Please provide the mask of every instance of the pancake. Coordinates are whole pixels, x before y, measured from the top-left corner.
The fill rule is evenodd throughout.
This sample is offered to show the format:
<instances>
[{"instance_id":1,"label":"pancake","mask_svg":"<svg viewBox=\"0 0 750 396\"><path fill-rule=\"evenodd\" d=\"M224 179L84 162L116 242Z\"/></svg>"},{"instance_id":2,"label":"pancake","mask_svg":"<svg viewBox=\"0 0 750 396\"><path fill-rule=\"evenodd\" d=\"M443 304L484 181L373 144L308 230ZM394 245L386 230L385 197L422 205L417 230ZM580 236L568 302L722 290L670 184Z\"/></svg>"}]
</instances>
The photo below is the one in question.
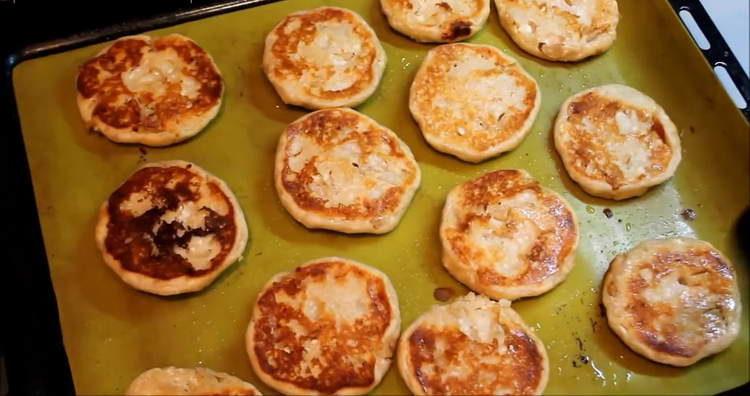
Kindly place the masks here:
<instances>
[{"instance_id":1,"label":"pancake","mask_svg":"<svg viewBox=\"0 0 750 396\"><path fill-rule=\"evenodd\" d=\"M541 394L546 386L549 374L549 363L545 347L512 308L507 300L495 301L471 293L446 305L435 305L411 324L401 337L398 348L398 366L402 377L412 393L416 395L499 395Z\"/></svg>"},{"instance_id":2,"label":"pancake","mask_svg":"<svg viewBox=\"0 0 750 396\"><path fill-rule=\"evenodd\" d=\"M410 90L409 108L428 143L437 150L470 162L478 162L511 150L519 145L530 129L537 115L541 101L541 95L537 83L516 61L492 46L460 43L438 46L429 51L415 77Z\"/></svg>"},{"instance_id":3,"label":"pancake","mask_svg":"<svg viewBox=\"0 0 750 396\"><path fill-rule=\"evenodd\" d=\"M741 299L733 266L717 249L707 242L688 238L650 240L642 242L626 253L618 255L612 262L604 280L602 288L602 298L610 326L623 342L636 352L654 361L675 366L688 366L710 355L718 353L727 348L738 336L741 325Z\"/></svg>"},{"instance_id":4,"label":"pancake","mask_svg":"<svg viewBox=\"0 0 750 396\"><path fill-rule=\"evenodd\" d=\"M321 110L306 115L290 124L281 135L277 149L275 167L275 185L283 206L298 221L309 228L320 228L349 233L386 233L396 227L420 183L420 169L409 148L391 131L368 117L350 109L339 108Z\"/></svg>"},{"instance_id":5,"label":"pancake","mask_svg":"<svg viewBox=\"0 0 750 396\"><path fill-rule=\"evenodd\" d=\"M616 30L619 19L617 0L495 0L501 25L517 45L527 52L535 56L552 61L576 61L605 52L612 45L616 38Z\"/></svg>"},{"instance_id":6,"label":"pancake","mask_svg":"<svg viewBox=\"0 0 750 396\"><path fill-rule=\"evenodd\" d=\"M188 139L202 130L217 114L221 105L224 87L220 72L210 55L191 39L177 33L153 39L146 35L130 36L121 38L82 65L77 76L77 102L83 120L89 128L99 132L112 141L120 143L139 143L151 146L166 146Z\"/></svg>"},{"instance_id":7,"label":"pancake","mask_svg":"<svg viewBox=\"0 0 750 396\"><path fill-rule=\"evenodd\" d=\"M660 184L672 177L681 159L681 145L677 129L663 109L649 97L630 87L614 84L593 88L574 95L564 102L558 115L554 129L555 146L569 175L589 194L605 198L620 200L642 195L651 187Z\"/></svg>"},{"instance_id":8,"label":"pancake","mask_svg":"<svg viewBox=\"0 0 750 396\"><path fill-rule=\"evenodd\" d=\"M367 393L375 387L389 368L400 330L400 316L397 295L387 276L374 268L346 259L330 257L311 261L290 272L276 275L264 287L258 295L246 336L247 349L253 370L264 383L285 394L334 394L347 395Z\"/></svg>"},{"instance_id":9,"label":"pancake","mask_svg":"<svg viewBox=\"0 0 750 396\"><path fill-rule=\"evenodd\" d=\"M126 395L237 395L258 396L262 394L252 385L233 376L201 367L193 368L183 368L168 367L164 368L154 368L146 371L138 376L129 386Z\"/></svg>"},{"instance_id":10,"label":"pancake","mask_svg":"<svg viewBox=\"0 0 750 396\"><path fill-rule=\"evenodd\" d=\"M372 95L380 82L386 63L386 54L373 30L358 14L346 9L334 7L322 7L293 13L284 18L267 36L263 56L263 67L266 75L283 101L288 104L314 109L345 106L352 107L359 105Z\"/></svg>"},{"instance_id":11,"label":"pancake","mask_svg":"<svg viewBox=\"0 0 750 396\"><path fill-rule=\"evenodd\" d=\"M515 299L545 293L563 281L573 267L579 234L576 217L569 205L561 196L543 187L524 170L501 170L488 173L478 178L455 187L448 195L443 211L440 234L443 251L443 265L458 280L473 290L493 298Z\"/></svg>"},{"instance_id":12,"label":"pancake","mask_svg":"<svg viewBox=\"0 0 750 396\"><path fill-rule=\"evenodd\" d=\"M490 10L490 0L380 0L382 10L392 28L403 34L421 42L453 42L468 39L482 29L488 17Z\"/></svg>"},{"instance_id":13,"label":"pancake","mask_svg":"<svg viewBox=\"0 0 750 396\"><path fill-rule=\"evenodd\" d=\"M225 269L240 258L247 241L248 232L243 213L234 195L224 182L194 164L183 161L167 161L147 164L139 169L111 194L101 207L95 233L96 242L106 264L127 284L137 289L160 295L171 295L201 290L207 286Z\"/></svg>"}]
</instances>

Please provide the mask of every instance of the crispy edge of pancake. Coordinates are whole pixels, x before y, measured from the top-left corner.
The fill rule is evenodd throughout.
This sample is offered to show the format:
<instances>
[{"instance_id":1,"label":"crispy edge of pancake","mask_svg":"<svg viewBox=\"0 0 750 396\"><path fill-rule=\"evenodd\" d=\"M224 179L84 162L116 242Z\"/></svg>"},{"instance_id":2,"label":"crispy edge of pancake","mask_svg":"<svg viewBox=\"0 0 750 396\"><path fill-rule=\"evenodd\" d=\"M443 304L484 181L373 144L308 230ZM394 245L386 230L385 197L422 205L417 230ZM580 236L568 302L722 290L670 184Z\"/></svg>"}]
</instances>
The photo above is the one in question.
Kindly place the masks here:
<instances>
[{"instance_id":1,"label":"crispy edge of pancake","mask_svg":"<svg viewBox=\"0 0 750 396\"><path fill-rule=\"evenodd\" d=\"M456 17L454 14L454 19L451 24L451 29L448 33L438 25L430 27L420 24L414 25L409 23L404 14L403 8L396 4L399 1L389 0L380 0L381 9L391 27L398 32L419 42L426 43L442 43L455 42L469 39L483 29L489 16L490 10L490 0L479 0L483 3L478 14L468 17ZM469 27L465 24L470 23ZM466 32L467 27L470 30Z\"/></svg>"},{"instance_id":2,"label":"crispy edge of pancake","mask_svg":"<svg viewBox=\"0 0 750 396\"><path fill-rule=\"evenodd\" d=\"M504 5L500 5L507 0L495 0L495 3L500 23L504 30L518 46L526 52L532 55L545 60L556 62L575 62L604 53L614 44L617 36L617 26L619 22L619 10L616 0L610 0L614 5L614 19L610 28L606 33L598 35L595 40L568 50L562 50L554 54L542 52L539 48L540 42L536 34L523 34L516 25L514 20L508 13L504 12Z\"/></svg>"},{"instance_id":3,"label":"crispy edge of pancake","mask_svg":"<svg viewBox=\"0 0 750 396\"><path fill-rule=\"evenodd\" d=\"M108 209L109 196L101 205L95 230L95 241L106 265L112 269L122 281L134 288L142 291L165 296L199 291L211 284L223 271L235 262L240 260L246 246L248 237L248 228L242 209L233 193L225 182L196 165L185 161L173 160L145 164L128 176L123 183L129 179L134 173L143 168L156 167L166 168L171 167L179 167L184 168L190 165L190 171L202 177L207 181L215 183L227 197L234 210L234 220L237 232L232 248L221 264L208 273L198 276L188 276L184 275L167 280L159 279L125 269L118 260L109 253L106 248L106 240L108 233L109 216Z\"/></svg>"},{"instance_id":4,"label":"crispy edge of pancake","mask_svg":"<svg viewBox=\"0 0 750 396\"><path fill-rule=\"evenodd\" d=\"M409 110L418 125L422 135L431 147L440 152L452 155L464 161L478 163L489 159L514 149L522 143L536 120L541 104L541 90L537 82L515 59L503 53L495 47L483 44L454 43L436 47L429 51L414 77L409 92ZM457 147L429 134L423 132L423 125L428 125L429 114L424 114L418 108L417 94L420 84L420 76L427 73L427 69L434 60L435 54L440 50L444 50L448 46L465 46L471 48L488 48L505 60L512 62L520 73L534 83L536 92L534 104L524 124L508 138L488 150L479 150Z\"/></svg>"},{"instance_id":5,"label":"crispy edge of pancake","mask_svg":"<svg viewBox=\"0 0 750 396\"><path fill-rule=\"evenodd\" d=\"M210 391L215 392L216 394L239 395L261 395L260 391L253 385L239 378L226 373L215 371L204 367L188 368L171 367L159 367L150 369L142 373L132 381L125 393L127 395L173 395L171 388L173 388L174 382L167 384L168 391L162 389L163 382L169 381L170 377L179 376L183 384L186 382L193 382L199 380L199 377L207 375L217 378L222 378L221 382L224 388L218 387ZM189 395L198 393L190 393L184 392L179 394ZM225 383L230 382L229 386ZM205 388L203 391L209 391Z\"/></svg>"},{"instance_id":6,"label":"crispy edge of pancake","mask_svg":"<svg viewBox=\"0 0 750 396\"><path fill-rule=\"evenodd\" d=\"M279 96L285 104L297 106L312 110L337 107L355 107L363 103L374 94L382 79L387 64L387 55L378 37L372 28L362 16L348 9L339 7L324 6L303 11L294 12L284 17L268 34L265 39L262 61L262 67L265 75ZM363 25L365 29L371 33L373 39L368 41L372 43L375 54L375 59L369 70L373 77L371 83L358 93L347 98L328 100L311 96L301 92L297 92L297 82L289 82L277 79L274 75L273 70L278 62L273 54L272 48L278 37L278 30L288 18L315 12L325 8L337 9L353 15L354 19Z\"/></svg>"},{"instance_id":7,"label":"crispy edge of pancake","mask_svg":"<svg viewBox=\"0 0 750 396\"><path fill-rule=\"evenodd\" d=\"M424 395L426 394L421 385L414 375L414 367L410 358L410 347L409 340L412 334L423 324L428 323L425 317L438 307L449 305L435 304L413 321L407 329L403 331L400 337L397 352L397 364L399 371L401 377L411 392L415 395ZM510 310L503 312L512 317L514 323L526 333L534 342L543 360L543 364L542 377L534 394L542 394L547 385L549 378L549 360L546 348L543 343L533 331L527 325L516 311L512 309L508 301L508 305L499 309ZM501 302L487 300L494 304L502 304ZM471 293L459 298L467 298ZM480 295L475 298L481 298L484 297ZM455 303L458 299L448 304Z\"/></svg>"},{"instance_id":8,"label":"crispy edge of pancake","mask_svg":"<svg viewBox=\"0 0 750 396\"><path fill-rule=\"evenodd\" d=\"M253 307L251 318L245 334L245 341L246 349L253 371L263 383L285 394L321 395L326 394L314 389L306 389L287 382L276 379L261 369L254 347L255 321L262 315L258 307L258 301L274 284L285 277L293 275L296 268L328 262L342 262L356 267L374 276L379 277L383 281L390 306L392 315L391 322L382 337L381 344L386 345L391 351L391 356L376 360L374 367L374 379L372 384L366 387L347 387L338 389L334 394L339 395L353 395L366 394L379 385L391 365L396 348L400 332L401 322L400 308L397 293L390 279L385 273L374 267L346 258L332 256L311 260L289 271L276 274L263 286L256 296Z\"/></svg>"},{"instance_id":9,"label":"crispy edge of pancake","mask_svg":"<svg viewBox=\"0 0 750 396\"><path fill-rule=\"evenodd\" d=\"M742 301L733 264L721 252L708 242L690 238L675 238L673 239L655 239L643 241L628 251L617 255L612 261L604 277L601 288L602 302L605 308L608 325L624 344L634 351L642 356L659 363L680 367L689 366L707 357L721 352L730 346L737 338L742 326ZM655 350L644 343L626 321L628 314L624 306L623 308L620 300L628 296L630 292L619 292L625 286L620 283L630 280L623 277L631 253L637 254L644 249L648 250L674 244L692 246L696 248L710 250L718 254L721 259L731 267L734 277L733 288L734 296L737 306L734 317L730 319L730 324L725 335L718 340L702 348L700 352L690 357L681 357ZM617 295L610 295L607 291L611 284L620 284Z\"/></svg>"},{"instance_id":10,"label":"crispy edge of pancake","mask_svg":"<svg viewBox=\"0 0 750 396\"><path fill-rule=\"evenodd\" d=\"M309 113L299 118L286 127L280 136L275 155L274 182L276 190L282 205L296 221L311 229L325 229L350 234L364 233L377 234L385 234L396 228L412 201L421 183L421 170L418 163L410 149L402 139L391 130L365 115L348 108L336 108L334 109L324 109ZM332 218L314 211L301 208L290 193L283 186L282 171L286 163L287 158L285 151L288 141L287 131L289 126L302 122L307 118L319 112L337 110L355 114L369 123L375 128L395 139L399 142L400 148L404 152L405 160L412 161L416 171L412 185L403 185L399 208L388 216L384 216L378 227L373 226L370 219L346 220Z\"/></svg>"},{"instance_id":11,"label":"crispy edge of pancake","mask_svg":"<svg viewBox=\"0 0 750 396\"><path fill-rule=\"evenodd\" d=\"M442 252L442 264L454 278L471 289L495 299L502 299L515 300L520 298L538 296L551 290L563 282L575 266L575 259L580 237L580 228L577 216L570 203L559 194L552 190L543 186L527 172L521 169L510 169L520 172L523 176L536 182L544 193L553 196L560 201L571 215L573 220L573 225L576 237L568 255L558 268L557 272L540 283L529 285L516 285L512 286L494 285L486 285L476 281L476 267L471 263L465 263L456 256L445 234L445 228L456 226L453 224L446 224L446 219L452 218L450 213L461 212L467 209L461 208L461 197L464 185L477 179L475 178L455 186L449 193L442 211L440 229L440 237Z\"/></svg>"},{"instance_id":12,"label":"crispy edge of pancake","mask_svg":"<svg viewBox=\"0 0 750 396\"><path fill-rule=\"evenodd\" d=\"M681 160L681 143L678 130L663 108L651 98L643 93L631 87L618 84L609 84L585 90L575 94L565 100L561 106L554 125L553 132L555 148L569 176L586 192L591 195L609 199L622 200L643 195L651 188L665 182L673 176ZM625 183L616 190L606 182L599 179L595 179L575 170L574 163L576 158L566 155L567 149L561 136L565 133L570 104L589 93L593 93L617 101L621 101L629 105L643 109L651 113L663 126L666 142L673 154L668 166L659 177L650 177L636 183Z\"/></svg>"},{"instance_id":13,"label":"crispy edge of pancake","mask_svg":"<svg viewBox=\"0 0 750 396\"><path fill-rule=\"evenodd\" d=\"M215 105L202 115L198 116L191 116L182 120L180 130L155 132L134 132L129 128L115 128L105 123L93 116L93 109L97 103L95 95L87 99L76 89L76 102L82 119L88 128L96 130L110 140L117 143L132 144L141 144L153 147L160 147L172 145L188 139L196 135L204 129L218 114L223 102L223 98L226 88L221 72L211 54L189 37L174 33L162 37L175 37L195 43L205 52L215 71L222 80L222 89ZM141 34L121 37L116 40L96 54L92 59L106 53L117 41L137 39L151 43L154 39L150 36ZM78 79L79 71L74 78Z\"/></svg>"}]
</instances>

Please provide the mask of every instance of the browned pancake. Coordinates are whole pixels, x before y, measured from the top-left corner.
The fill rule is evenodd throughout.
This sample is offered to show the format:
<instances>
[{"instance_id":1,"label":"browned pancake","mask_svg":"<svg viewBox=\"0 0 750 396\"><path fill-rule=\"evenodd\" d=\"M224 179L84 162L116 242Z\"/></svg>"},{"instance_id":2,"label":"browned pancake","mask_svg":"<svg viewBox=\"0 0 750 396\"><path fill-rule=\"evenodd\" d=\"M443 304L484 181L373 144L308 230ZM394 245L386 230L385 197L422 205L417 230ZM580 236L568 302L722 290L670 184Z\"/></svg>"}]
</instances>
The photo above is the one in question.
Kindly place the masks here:
<instances>
[{"instance_id":1,"label":"browned pancake","mask_svg":"<svg viewBox=\"0 0 750 396\"><path fill-rule=\"evenodd\" d=\"M322 228L351 233L365 232L382 233L392 230L398 223L420 182L420 170L410 150L394 133L368 117L350 109L341 108L322 110L306 115L289 125L282 134L278 145L275 170L276 186L283 205L298 221L311 228Z\"/></svg>"},{"instance_id":2,"label":"browned pancake","mask_svg":"<svg viewBox=\"0 0 750 396\"><path fill-rule=\"evenodd\" d=\"M616 37L616 29L619 19L618 5L616 0L495 0L500 23L516 44L529 53L541 58L556 61L577 61L606 51L613 43Z\"/></svg>"},{"instance_id":3,"label":"browned pancake","mask_svg":"<svg viewBox=\"0 0 750 396\"><path fill-rule=\"evenodd\" d=\"M220 105L223 92L223 82L218 69L209 55L193 41L181 35L174 34L153 39L147 36L128 36L120 39L81 66L77 80L77 88L79 107L84 120L91 128L101 132L113 141L127 143L139 143L158 146L171 144L189 137L201 130L215 115Z\"/></svg>"},{"instance_id":4,"label":"browned pancake","mask_svg":"<svg viewBox=\"0 0 750 396\"><path fill-rule=\"evenodd\" d=\"M192 164L180 161L171 161L146 165L128 178L109 198L103 206L97 230L97 239L106 261L126 282L139 289L159 294L172 294L190 291L199 284L203 287L212 280L228 265L235 261L244 248L247 232L242 212L225 183Z\"/></svg>"},{"instance_id":5,"label":"browned pancake","mask_svg":"<svg viewBox=\"0 0 750 396\"><path fill-rule=\"evenodd\" d=\"M741 303L735 272L730 262L717 250L706 242L685 238L654 240L643 242L630 251L615 257L605 279L603 289L603 302L606 308L609 324L625 343L637 352L655 361L678 366L690 365L707 356L719 352L729 346L739 333L741 312Z\"/></svg>"},{"instance_id":6,"label":"browned pancake","mask_svg":"<svg viewBox=\"0 0 750 396\"><path fill-rule=\"evenodd\" d=\"M228 374L214 371L210 369L201 367L193 368L186 368L166 367L164 368L154 368L144 372L134 379L126 391L126 395L132 396L139 395L163 395L167 396L184 395L207 395L260 396L261 394L253 385Z\"/></svg>"},{"instance_id":7,"label":"browned pancake","mask_svg":"<svg viewBox=\"0 0 750 396\"><path fill-rule=\"evenodd\" d=\"M589 193L607 198L622 199L642 194L650 187L660 183L672 176L681 158L679 137L676 128L664 111L652 100L634 89L619 85L606 85L582 92L573 96L564 103L555 127L555 144L569 174L576 181Z\"/></svg>"},{"instance_id":8,"label":"browned pancake","mask_svg":"<svg viewBox=\"0 0 750 396\"><path fill-rule=\"evenodd\" d=\"M409 108L427 142L437 150L453 155L465 161L478 162L510 150L519 145L530 129L536 117L541 101L541 97L537 83L515 60L505 55L497 48L487 45L458 43L439 46L429 51L415 77L410 90Z\"/></svg>"},{"instance_id":9,"label":"browned pancake","mask_svg":"<svg viewBox=\"0 0 750 396\"><path fill-rule=\"evenodd\" d=\"M426 42L449 42L467 39L483 28L490 11L490 0L380 0L381 7L388 20L389 24L396 30L419 41Z\"/></svg>"},{"instance_id":10,"label":"browned pancake","mask_svg":"<svg viewBox=\"0 0 750 396\"><path fill-rule=\"evenodd\" d=\"M483 297L470 294L447 305L437 305L421 316L402 334L398 352L398 362L401 375L412 392L417 395L501 395L540 394L546 386L549 371L547 354L541 342L510 307L507 301L495 302Z\"/></svg>"},{"instance_id":11,"label":"browned pancake","mask_svg":"<svg viewBox=\"0 0 750 396\"><path fill-rule=\"evenodd\" d=\"M315 9L289 14L269 34L266 40L263 61L265 73L285 103L306 107L312 109L343 106L355 106L367 99L375 91L384 70L386 55L376 35L362 18L350 10L334 7L321 7Z\"/></svg>"},{"instance_id":12,"label":"browned pancake","mask_svg":"<svg viewBox=\"0 0 750 396\"><path fill-rule=\"evenodd\" d=\"M269 281L258 296L247 332L247 348L254 371L265 383L279 391L289 394L353 394L366 393L377 385L389 367L399 330L400 318L398 303L394 290L386 276L373 268L348 260L332 257L309 262L289 273L279 274Z\"/></svg>"},{"instance_id":13,"label":"browned pancake","mask_svg":"<svg viewBox=\"0 0 750 396\"><path fill-rule=\"evenodd\" d=\"M562 282L573 266L578 239L578 228L576 218L568 203L559 195L543 187L526 172L521 170L501 170L486 174L476 179L458 186L449 193L443 212L440 234L443 247L443 264L453 276L472 289L494 298L506 298L511 299L542 294Z\"/></svg>"}]
</instances>

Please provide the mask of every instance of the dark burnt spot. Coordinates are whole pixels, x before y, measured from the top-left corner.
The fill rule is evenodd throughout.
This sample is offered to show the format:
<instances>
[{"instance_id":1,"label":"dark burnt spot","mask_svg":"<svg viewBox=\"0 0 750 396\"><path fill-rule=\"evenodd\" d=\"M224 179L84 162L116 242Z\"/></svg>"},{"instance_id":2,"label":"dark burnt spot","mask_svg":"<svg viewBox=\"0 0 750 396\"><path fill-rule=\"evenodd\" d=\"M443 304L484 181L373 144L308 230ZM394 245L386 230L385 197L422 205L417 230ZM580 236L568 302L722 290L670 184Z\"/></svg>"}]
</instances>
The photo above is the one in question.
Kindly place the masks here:
<instances>
[{"instance_id":1,"label":"dark burnt spot","mask_svg":"<svg viewBox=\"0 0 750 396\"><path fill-rule=\"evenodd\" d=\"M578 368L583 366L589 364L590 360L591 359L587 356L582 354L579 354L576 358L571 361L571 363L574 368Z\"/></svg>"},{"instance_id":2,"label":"dark burnt spot","mask_svg":"<svg viewBox=\"0 0 750 396\"><path fill-rule=\"evenodd\" d=\"M584 345L582 339L578 336L575 337L575 338L579 351L583 351L585 350Z\"/></svg>"},{"instance_id":3,"label":"dark burnt spot","mask_svg":"<svg viewBox=\"0 0 750 396\"><path fill-rule=\"evenodd\" d=\"M608 218L612 218L613 216L613 211L609 208L605 208L603 211L604 215Z\"/></svg>"},{"instance_id":4,"label":"dark burnt spot","mask_svg":"<svg viewBox=\"0 0 750 396\"><path fill-rule=\"evenodd\" d=\"M450 300L454 297L455 293L455 292L452 288L448 287L440 287L435 289L433 293L433 297L437 300L442 302L446 302Z\"/></svg>"},{"instance_id":5,"label":"dark burnt spot","mask_svg":"<svg viewBox=\"0 0 750 396\"><path fill-rule=\"evenodd\" d=\"M472 31L472 23L469 21L465 21L459 20L452 23L447 31L443 33L442 38L445 40L454 40L470 35Z\"/></svg>"},{"instance_id":6,"label":"dark burnt spot","mask_svg":"<svg viewBox=\"0 0 750 396\"><path fill-rule=\"evenodd\" d=\"M590 94L586 94L586 95L573 102L569 106L569 112L573 115L578 115L583 113L591 109L594 105L593 100L593 96Z\"/></svg>"},{"instance_id":7,"label":"dark burnt spot","mask_svg":"<svg viewBox=\"0 0 750 396\"><path fill-rule=\"evenodd\" d=\"M437 3L437 6L447 11L451 11L452 9L452 8L449 3L443 2L439 2L441 3Z\"/></svg>"},{"instance_id":8,"label":"dark burnt spot","mask_svg":"<svg viewBox=\"0 0 750 396\"><path fill-rule=\"evenodd\" d=\"M688 221L692 221L696 219L697 218L697 214L695 210L691 208L685 208L681 213L682 218Z\"/></svg>"},{"instance_id":9,"label":"dark burnt spot","mask_svg":"<svg viewBox=\"0 0 750 396\"><path fill-rule=\"evenodd\" d=\"M147 154L148 154L147 150L144 147L140 146L142 147L138 147L139 156L138 159L138 163L143 163L148 161Z\"/></svg>"},{"instance_id":10,"label":"dark burnt spot","mask_svg":"<svg viewBox=\"0 0 750 396\"><path fill-rule=\"evenodd\" d=\"M591 327L593 333L596 333L598 328L598 321L592 318L589 318L589 320Z\"/></svg>"},{"instance_id":11,"label":"dark burnt spot","mask_svg":"<svg viewBox=\"0 0 750 396\"><path fill-rule=\"evenodd\" d=\"M666 136L663 125L658 121L655 121L652 126L651 128L652 132L656 133L659 137L661 140L666 142Z\"/></svg>"}]
</instances>

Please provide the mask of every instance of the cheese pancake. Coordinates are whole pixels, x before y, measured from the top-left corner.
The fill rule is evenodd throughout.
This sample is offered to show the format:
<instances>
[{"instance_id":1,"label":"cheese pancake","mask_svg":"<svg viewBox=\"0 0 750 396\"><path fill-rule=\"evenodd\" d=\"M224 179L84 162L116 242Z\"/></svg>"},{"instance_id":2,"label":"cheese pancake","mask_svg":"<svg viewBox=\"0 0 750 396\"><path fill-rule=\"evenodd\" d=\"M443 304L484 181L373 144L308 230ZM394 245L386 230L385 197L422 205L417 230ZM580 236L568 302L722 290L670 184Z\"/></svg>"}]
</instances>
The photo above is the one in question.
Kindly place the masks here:
<instances>
[{"instance_id":1,"label":"cheese pancake","mask_svg":"<svg viewBox=\"0 0 750 396\"><path fill-rule=\"evenodd\" d=\"M334 7L323 7L287 15L266 37L263 59L263 66L265 73L284 103L312 109L344 106L351 107L357 106L373 94L379 83L385 68L386 54L373 30L358 14L346 9Z\"/></svg>"},{"instance_id":2,"label":"cheese pancake","mask_svg":"<svg viewBox=\"0 0 750 396\"><path fill-rule=\"evenodd\" d=\"M465 161L478 162L510 150L519 145L530 129L537 115L541 101L541 93L535 80L513 59L505 55L493 46L457 43L438 46L428 52L411 85L409 107L427 142L436 150L453 155Z\"/></svg>"},{"instance_id":3,"label":"cheese pancake","mask_svg":"<svg viewBox=\"0 0 750 396\"><path fill-rule=\"evenodd\" d=\"M227 395L259 396L262 395L253 385L228 374L214 371L210 369L200 367L194 368L184 368L166 367L164 368L154 368L146 371L138 376L130 385L126 391L126 395Z\"/></svg>"},{"instance_id":4,"label":"cheese pancake","mask_svg":"<svg viewBox=\"0 0 750 396\"><path fill-rule=\"evenodd\" d=\"M393 132L366 116L347 108L321 110L306 115L290 124L281 135L277 148L275 168L275 185L283 205L294 218L309 228L320 228L349 233L372 233L379 234L391 231L399 222L420 183L420 169L409 148Z\"/></svg>"},{"instance_id":5,"label":"cheese pancake","mask_svg":"<svg viewBox=\"0 0 750 396\"><path fill-rule=\"evenodd\" d=\"M420 42L452 42L467 39L482 29L489 15L490 9L490 0L380 0L382 10L392 28Z\"/></svg>"},{"instance_id":6,"label":"cheese pancake","mask_svg":"<svg viewBox=\"0 0 750 396\"><path fill-rule=\"evenodd\" d=\"M576 217L571 207L561 196L543 187L524 170L500 170L488 173L478 178L455 187L448 195L443 211L440 234L443 251L443 265L458 280L473 290L493 298L515 299L545 293L563 281L572 268L579 235Z\"/></svg>"},{"instance_id":7,"label":"cheese pancake","mask_svg":"<svg viewBox=\"0 0 750 396\"><path fill-rule=\"evenodd\" d=\"M733 266L726 257L709 243L689 238L646 240L628 252L619 255L613 260L605 277L602 289L602 298L610 327L634 351L654 361L675 366L688 366L708 356L725 350L738 336L741 325L741 299Z\"/></svg>"},{"instance_id":8,"label":"cheese pancake","mask_svg":"<svg viewBox=\"0 0 750 396\"><path fill-rule=\"evenodd\" d=\"M507 300L493 301L485 297L470 293L446 305L435 305L411 324L401 337L398 348L398 366L402 377L412 393L416 395L524 395L541 394L546 387L549 373L549 364L545 347L512 308Z\"/></svg>"},{"instance_id":9,"label":"cheese pancake","mask_svg":"<svg viewBox=\"0 0 750 396\"><path fill-rule=\"evenodd\" d=\"M681 159L681 145L677 129L663 109L649 97L630 87L615 84L597 87L578 93L564 102L558 115L554 129L555 146L570 177L591 195L618 200L630 198L644 194L650 187L660 184L672 177Z\"/></svg>"},{"instance_id":10,"label":"cheese pancake","mask_svg":"<svg viewBox=\"0 0 750 396\"><path fill-rule=\"evenodd\" d=\"M151 146L165 146L190 138L202 130L217 114L221 105L224 87L220 72L210 55L191 39L178 34L173 34L153 39L144 35L122 37L81 66L77 79L77 102L82 117L87 126L101 133L112 141L120 143L139 143Z\"/></svg>"},{"instance_id":11,"label":"cheese pancake","mask_svg":"<svg viewBox=\"0 0 750 396\"><path fill-rule=\"evenodd\" d=\"M346 395L367 393L378 384L390 365L400 330L400 314L396 292L385 274L374 268L346 259L331 257L311 261L290 272L276 275L264 287L258 295L246 336L247 349L252 367L261 380L278 391L287 394L335 394Z\"/></svg>"},{"instance_id":12,"label":"cheese pancake","mask_svg":"<svg viewBox=\"0 0 750 396\"><path fill-rule=\"evenodd\" d=\"M147 164L139 169L111 194L101 207L96 228L96 241L105 262L124 282L137 289L160 295L170 295L198 291L209 285L222 271L239 259L246 245L248 233L243 213L234 195L224 182L194 164L183 161L167 161Z\"/></svg>"},{"instance_id":13,"label":"cheese pancake","mask_svg":"<svg viewBox=\"0 0 750 396\"><path fill-rule=\"evenodd\" d=\"M611 47L616 38L616 30L619 19L617 0L495 0L501 25L517 45L527 52L535 56L552 61L576 61L604 52Z\"/></svg>"}]
</instances>

